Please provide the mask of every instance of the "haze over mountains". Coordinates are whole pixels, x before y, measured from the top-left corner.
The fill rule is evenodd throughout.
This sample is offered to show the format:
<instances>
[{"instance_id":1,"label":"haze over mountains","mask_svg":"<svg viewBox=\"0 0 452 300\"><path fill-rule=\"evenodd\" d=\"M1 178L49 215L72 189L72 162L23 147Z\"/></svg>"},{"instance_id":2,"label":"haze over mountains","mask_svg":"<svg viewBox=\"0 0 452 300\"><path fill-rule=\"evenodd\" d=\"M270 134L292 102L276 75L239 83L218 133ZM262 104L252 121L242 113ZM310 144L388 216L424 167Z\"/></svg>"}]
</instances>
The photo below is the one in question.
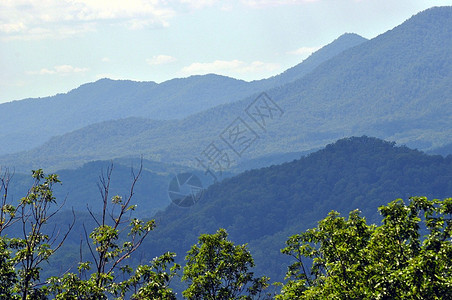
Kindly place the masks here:
<instances>
[{"instance_id":1,"label":"haze over mountains","mask_svg":"<svg viewBox=\"0 0 452 300\"><path fill-rule=\"evenodd\" d=\"M359 209L371 224L381 221L377 208L396 198L406 199L411 196L420 195L435 198L449 197L452 190L452 157L431 156L405 147L397 147L392 143L364 136L343 139L307 156L289 163L246 172L226 180L209 188L199 203L188 210L182 211L173 205L155 217L160 223L153 239L148 240L146 249L153 249L157 253L165 248L172 249L178 253L185 253L187 245L193 244L200 233L213 233L219 228L225 228L230 234L231 239L239 243L249 243L259 269L264 274L277 275L281 281L286 270L283 257L279 252L288 236L314 226L317 221L325 217L332 209L347 215L350 210Z\"/></svg>"},{"instance_id":2,"label":"haze over mountains","mask_svg":"<svg viewBox=\"0 0 452 300\"><path fill-rule=\"evenodd\" d=\"M337 54L366 40L356 34L345 34L321 49L298 65L277 76L257 81L248 82L214 74L169 80L160 84L153 82L137 82L125 80L118 80L102 79L92 83L85 84L65 94L59 94L55 96L35 99L28 99L0 104L0 114L4 120L0 134L0 139L7 142L0 144L0 154L16 152L30 149L43 143L51 137L75 130L94 123L128 117L139 117L158 120L180 119L218 105L233 102L255 93L290 82L302 77L323 62ZM38 126L29 120L30 116L37 116L44 121Z\"/></svg>"},{"instance_id":3,"label":"haze over mountains","mask_svg":"<svg viewBox=\"0 0 452 300\"><path fill-rule=\"evenodd\" d=\"M140 159L118 159L111 161L94 161L87 163L80 167L75 169L64 169L57 172L62 184L54 186L54 195L60 204L65 201L64 209L73 209L80 213L87 213L87 208L97 213L102 209L101 197L98 186L100 177L107 175L107 170L112 169L110 194L115 195L120 195L125 197L130 191L130 184L132 177L132 173L137 174L140 167ZM159 210L165 209L170 203L168 196L168 183L174 175L183 172L190 172L204 179L202 171L192 169L187 167L171 164L166 164L143 160L143 169L134 191L134 202L139 208L135 214L136 216L145 218L153 215ZM12 178L9 193L10 196L15 199L26 195L33 182L32 177L27 174L15 173ZM207 177L204 183L206 186L212 183Z\"/></svg>"},{"instance_id":4,"label":"haze over mountains","mask_svg":"<svg viewBox=\"0 0 452 300\"><path fill-rule=\"evenodd\" d=\"M91 217L103 211L97 183L109 166L114 165L110 195L128 196L132 173L142 163L143 171L136 186L132 202L139 205L133 216L156 220L157 226L130 260L130 265L134 267L168 251L176 252L178 262L182 262L186 252L202 233L214 233L220 226L228 231L230 239L237 244L247 243L255 260L257 274L270 276L273 281L282 281L289 261L279 251L289 236L313 226L333 209L345 214L358 208L370 223L380 222L377 207L397 198L416 196L443 198L452 196L452 112L452 7L438 7L421 12L394 29L368 41L355 34L345 34L284 73L267 79L249 82L212 74L172 80L161 83L103 79L82 86L67 93L45 98L20 100L0 105L2 120L0 135L0 177L7 166L14 174L7 198L15 201L26 194L31 184L30 170L38 168L59 174L62 184L54 187L57 204L66 199L65 207L47 225L57 229L71 220L74 208L76 224L62 248L51 258L49 274L64 273L91 250L81 245L81 240L96 224ZM169 181L177 174L188 171L204 179L209 175L196 160L202 157L219 178L216 183L210 178L201 200L193 206L182 208L171 203L168 197ZM10 227L13 234L19 227Z\"/></svg>"},{"instance_id":5,"label":"haze over mountains","mask_svg":"<svg viewBox=\"0 0 452 300\"><path fill-rule=\"evenodd\" d=\"M452 189L452 155L445 158L439 155L433 156L379 139L362 136L342 139L302 158L284 164L248 171L213 185L208 188L199 202L185 209L172 205L155 216L157 227L134 258L145 262L166 251L176 252L178 261L182 261L189 247L197 241L197 237L203 233L214 233L220 226L228 231L230 239L238 244L247 243L256 262L256 272L270 276L273 281L282 281L289 261L279 250L284 247L284 243L289 236L312 227L332 210L338 211L345 215L358 208L370 223L379 223L381 218L376 208L394 199L420 195L432 198L440 198L449 197ZM77 259L77 249L78 236L74 235L74 243L73 259ZM142 193L133 200L142 204ZM86 212L80 215L80 220L85 220Z\"/></svg>"},{"instance_id":6,"label":"haze over mountains","mask_svg":"<svg viewBox=\"0 0 452 300\"><path fill-rule=\"evenodd\" d=\"M418 14L397 27L371 40L367 40L355 34L345 34L312 55L300 64L277 76L257 81L247 82L212 74L172 80L163 83L103 80L84 85L68 93L46 98L21 100L0 105L0 110L3 120L1 135L3 153L15 147L24 150L45 141L46 137L74 130L46 141L43 145L31 150L0 156L0 165L9 167L19 173L28 173L31 169L42 168L48 172L59 171L66 183L59 196L70 193L76 206L84 206L97 198L95 179L111 159L124 157L137 158L142 154L147 159L146 178L156 183L140 191L139 195L152 194L155 201L151 204L140 198L139 205L149 204L144 214L163 208L170 202L166 197L167 181L177 172L201 167L194 160L210 145L218 146L232 160L224 167L222 179L246 170L291 161L342 137L365 134L394 141L434 153L449 154L452 137L452 56L452 7L433 8ZM256 140L239 156L226 145L223 134L228 126L240 119L253 130ZM280 111L266 111L255 120L246 111L262 90L266 92ZM131 159L121 159L116 176L124 182L130 175L126 162ZM91 187L81 191L77 186L87 187L89 179L93 181ZM33 115L39 116L39 123L28 120ZM18 174L18 181L24 186L26 179ZM259 121L265 121L265 127L259 127ZM87 163L94 160L106 160L105 162Z\"/></svg>"},{"instance_id":7,"label":"haze over mountains","mask_svg":"<svg viewBox=\"0 0 452 300\"><path fill-rule=\"evenodd\" d=\"M319 59L306 75L301 72L301 78L283 85L264 90L265 81L248 84L229 79L237 85L247 85L246 93L240 90L234 94L219 88L216 94L235 95L224 100L249 95L242 100L217 106L179 120L153 121L142 118L131 118L94 124L73 132L51 139L43 145L30 151L1 157L0 164L7 165L14 164L18 170L27 170L37 166L55 170L65 167L73 167L90 160L143 154L147 159L188 164L193 164L193 158L211 143L219 140L219 136L238 116L248 123L260 138L240 157L247 159L275 153L294 152L318 148L341 137L365 134L391 140L424 150L430 150L447 144L452 137L452 107L451 103L452 87L452 58L450 54L452 47L452 7L440 7L421 12L397 27L371 40L362 42L361 38L351 35L342 37L352 40L352 45L345 43L349 48L324 60ZM248 119L244 111L263 89L285 113L280 117L270 120L264 130ZM115 83L105 80L87 86L92 86ZM296 76L290 76L285 81L293 80ZM207 77L197 77L186 80L194 80ZM222 144L224 150L228 147Z\"/></svg>"}]
</instances>

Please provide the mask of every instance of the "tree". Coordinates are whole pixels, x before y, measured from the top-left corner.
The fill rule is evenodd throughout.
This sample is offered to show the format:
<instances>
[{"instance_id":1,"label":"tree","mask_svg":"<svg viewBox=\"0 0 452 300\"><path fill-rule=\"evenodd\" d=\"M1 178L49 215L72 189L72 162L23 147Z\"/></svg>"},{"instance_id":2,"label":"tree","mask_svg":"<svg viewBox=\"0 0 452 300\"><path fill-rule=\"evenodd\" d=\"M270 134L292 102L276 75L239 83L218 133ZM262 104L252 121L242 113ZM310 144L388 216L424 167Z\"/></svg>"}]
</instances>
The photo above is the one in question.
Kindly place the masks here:
<instances>
[{"instance_id":1,"label":"tree","mask_svg":"<svg viewBox=\"0 0 452 300\"><path fill-rule=\"evenodd\" d=\"M189 287L183 292L183 296L189 299L250 299L253 297L259 297L263 289L267 287L268 277L255 278L254 273L250 271L254 264L253 258L245 245L236 245L232 242L227 240L228 235L225 229L220 229L214 234L204 234L200 236L197 244L193 245L187 254L186 259L187 262L183 272L182 280L189 282Z\"/></svg>"},{"instance_id":2,"label":"tree","mask_svg":"<svg viewBox=\"0 0 452 300\"><path fill-rule=\"evenodd\" d=\"M0 168L0 199L1 203L0 212L0 299L9 299L13 297L13 287L17 281L17 277L14 269L14 265L11 260L11 256L12 252L9 248L9 239L3 235L3 231L13 224L18 219L15 218L16 208L8 202L8 189L12 176L12 175L7 168L4 172Z\"/></svg>"},{"instance_id":3,"label":"tree","mask_svg":"<svg viewBox=\"0 0 452 300\"><path fill-rule=\"evenodd\" d=\"M81 258L76 273L69 271L60 276L53 276L46 281L41 279L42 262L48 262L50 257L62 246L75 224L75 215L65 231L59 225L49 229L48 221L59 212L65 202L58 204L53 194L54 185L61 182L56 174L45 175L41 169L32 171L33 183L26 196L20 199L17 205L13 205L8 193L12 175L7 169L0 176L0 299L46 299L52 295L57 299L107 299L113 296L117 299L175 299L175 295L168 286L180 266L174 263L175 254L168 252L152 260L149 264L139 265L133 270L126 262L155 227L154 219L146 221L131 217L135 206L131 204L135 185L141 173L142 163L137 174L132 171L132 181L129 194L124 198L117 195L110 198L109 194L112 169L112 165L100 178L99 188L102 196L103 209L100 215L88 210L97 225L90 234L85 230L86 243L92 256L90 261L82 261L82 243L80 247ZM9 233L13 233L13 237L7 237L7 228Z\"/></svg>"},{"instance_id":4,"label":"tree","mask_svg":"<svg viewBox=\"0 0 452 300\"><path fill-rule=\"evenodd\" d=\"M46 290L40 277L41 264L49 259L63 244L74 225L75 217L68 226L68 230L62 232L60 228L47 229L47 223L61 208L63 204L57 205L53 192L53 186L60 182L56 174L45 175L43 170L32 170L33 183L26 196L20 199L16 207L10 201L8 195L8 189L12 176L8 170L0 175L1 206L0 211L0 275L1 280L0 289L1 298L16 299L45 299ZM22 236L10 238L4 232L13 225L20 230Z\"/></svg>"},{"instance_id":5,"label":"tree","mask_svg":"<svg viewBox=\"0 0 452 300\"><path fill-rule=\"evenodd\" d=\"M111 177L113 166L109 167L100 177L99 188L103 205L102 213L98 216L90 210L88 211L98 226L88 235L85 227L86 242L92 257L91 261L80 261L77 273L68 273L61 277L52 277L49 281L49 291L59 299L107 299L109 294L119 299L131 298L136 299L148 299L152 298L165 299L175 299L175 295L168 285L180 267L177 263L171 266L167 272L168 265L174 262L175 254L169 252L151 261L149 265L138 265L134 270L125 262L139 247L147 236L155 227L155 220L144 221L131 216L136 206L131 203L134 192L134 188L142 170L142 163L137 174L132 170L132 181L129 193L124 199L120 195L109 196Z\"/></svg>"},{"instance_id":6,"label":"tree","mask_svg":"<svg viewBox=\"0 0 452 300\"><path fill-rule=\"evenodd\" d=\"M384 218L380 226L366 224L365 218L361 217L358 211L352 211L347 219L340 217L337 212L332 212L324 219L320 221L317 227L289 238L282 252L295 258L295 262L289 266L286 279L288 279L277 299L452 299L452 293L452 198L441 200L429 200L424 197L412 197L407 205L400 198L378 209ZM421 233L427 234L421 239Z\"/></svg>"},{"instance_id":7,"label":"tree","mask_svg":"<svg viewBox=\"0 0 452 300\"><path fill-rule=\"evenodd\" d=\"M45 229L48 220L54 216L60 210L64 203L58 206L55 198L53 195L53 185L59 183L58 175L52 174L46 176L43 171L41 169L31 171L34 179L33 185L25 197L20 200L19 206L19 222L22 228L23 238L15 239L10 239L10 247L16 250L12 261L19 266L18 274L19 278L16 290L21 296L22 299L40 299L44 298L45 290L38 287L43 284L40 280L41 263L47 261L63 244L74 225L75 221L75 216L66 231L61 235L60 229L55 228L50 232Z\"/></svg>"}]
</instances>

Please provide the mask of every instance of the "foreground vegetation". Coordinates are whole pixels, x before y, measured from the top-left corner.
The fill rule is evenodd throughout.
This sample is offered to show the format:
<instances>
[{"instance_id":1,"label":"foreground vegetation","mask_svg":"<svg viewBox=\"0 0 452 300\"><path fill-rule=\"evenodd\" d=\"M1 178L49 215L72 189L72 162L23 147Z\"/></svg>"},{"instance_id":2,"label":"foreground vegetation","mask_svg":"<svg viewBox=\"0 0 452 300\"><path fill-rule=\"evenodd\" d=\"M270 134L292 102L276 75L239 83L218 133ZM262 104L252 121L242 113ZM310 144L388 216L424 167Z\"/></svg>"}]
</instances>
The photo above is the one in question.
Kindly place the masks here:
<instances>
[{"instance_id":1,"label":"foreground vegetation","mask_svg":"<svg viewBox=\"0 0 452 300\"><path fill-rule=\"evenodd\" d=\"M57 174L45 175L42 170L33 171L34 183L27 194L15 205L9 200L8 191L11 176L7 171L0 176L1 192L0 229L0 299L176 299L176 294L170 287L171 281L182 274L180 279L188 285L181 295L188 299L256 299L260 298L293 299L452 299L452 198L429 200L425 197L412 197L407 203L399 199L379 208L383 220L381 225L368 224L356 209L346 218L333 211L314 228L290 237L281 252L292 257L294 261L287 267L286 282L270 284L267 276L258 277L253 273L254 261L246 245L236 245L229 240L226 230L220 229L214 234L203 234L187 253L184 268L174 262L175 253L167 252L147 263L131 267L126 263L155 226L155 222L132 218L135 207L131 202L141 169L134 175L128 197L109 196L111 173L109 168L101 177L99 186L104 209L100 215L90 212L97 226L90 234L84 227L85 238L80 245L80 260L76 268L70 268L63 274L55 274L49 278L41 278L42 270L53 267L45 262L63 245L75 222L69 220L67 228L47 228L48 222L61 208L53 195L53 185L60 183ZM20 226L19 236L8 236L8 229ZM83 259L82 247L87 247L91 255L89 259Z\"/></svg>"}]
</instances>

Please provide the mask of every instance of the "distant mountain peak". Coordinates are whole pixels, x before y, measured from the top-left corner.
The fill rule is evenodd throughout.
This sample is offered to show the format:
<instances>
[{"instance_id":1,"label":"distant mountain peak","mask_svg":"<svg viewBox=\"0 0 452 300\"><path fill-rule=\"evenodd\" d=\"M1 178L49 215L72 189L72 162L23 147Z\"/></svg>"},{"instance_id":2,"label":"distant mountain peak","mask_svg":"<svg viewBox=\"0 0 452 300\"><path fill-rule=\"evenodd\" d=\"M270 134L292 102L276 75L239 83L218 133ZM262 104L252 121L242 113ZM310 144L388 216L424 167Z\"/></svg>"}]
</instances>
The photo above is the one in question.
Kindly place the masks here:
<instances>
[{"instance_id":1,"label":"distant mountain peak","mask_svg":"<svg viewBox=\"0 0 452 300\"><path fill-rule=\"evenodd\" d=\"M432 29L434 31L442 29L444 31L450 31L450 24L452 20L452 6L436 6L438 7L433 7L420 12L414 15L401 24L395 27L392 31L403 30L406 37L411 37L415 35L431 34Z\"/></svg>"},{"instance_id":2,"label":"distant mountain peak","mask_svg":"<svg viewBox=\"0 0 452 300\"><path fill-rule=\"evenodd\" d=\"M423 16L443 14L452 14L452 6L436 6L429 8L416 14L415 16L419 16L423 15Z\"/></svg>"},{"instance_id":3,"label":"distant mountain peak","mask_svg":"<svg viewBox=\"0 0 452 300\"><path fill-rule=\"evenodd\" d=\"M337 43L339 41L346 41L350 43L357 44L359 44L368 40L369 39L367 39L363 37L358 34L354 33L348 33L348 32L341 35L332 42L324 47Z\"/></svg>"},{"instance_id":4,"label":"distant mountain peak","mask_svg":"<svg viewBox=\"0 0 452 300\"><path fill-rule=\"evenodd\" d=\"M301 78L312 71L318 66L324 62L346 50L367 41L367 39L355 33L344 33L332 42L313 53L307 58L300 63L291 68L288 69L279 75L263 80L264 81L273 81L281 84L282 85L292 82Z\"/></svg>"},{"instance_id":5,"label":"distant mountain peak","mask_svg":"<svg viewBox=\"0 0 452 300\"><path fill-rule=\"evenodd\" d=\"M339 36L336 40L338 40L342 38L357 38L363 40L367 40L367 39L363 37L356 33L350 32L346 32Z\"/></svg>"},{"instance_id":6,"label":"distant mountain peak","mask_svg":"<svg viewBox=\"0 0 452 300\"><path fill-rule=\"evenodd\" d=\"M388 151L395 148L407 150L412 151L416 151L402 146L396 146L396 143L384 140L379 138L363 135L359 137L355 136L344 138L338 140L333 143L327 145L324 149L318 152L326 151L337 152L345 151L349 153L363 151L378 151L375 149L384 149Z\"/></svg>"}]
</instances>

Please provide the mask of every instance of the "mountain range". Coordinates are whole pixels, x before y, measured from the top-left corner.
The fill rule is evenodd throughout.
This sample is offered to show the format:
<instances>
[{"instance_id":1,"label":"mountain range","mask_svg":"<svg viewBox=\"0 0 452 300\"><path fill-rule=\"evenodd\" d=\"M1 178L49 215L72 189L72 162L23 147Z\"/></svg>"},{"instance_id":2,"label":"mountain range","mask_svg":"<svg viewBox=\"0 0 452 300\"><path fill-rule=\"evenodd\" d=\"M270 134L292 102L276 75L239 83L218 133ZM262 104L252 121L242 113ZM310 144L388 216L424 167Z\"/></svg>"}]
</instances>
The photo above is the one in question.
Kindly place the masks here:
<instances>
[{"instance_id":1,"label":"mountain range","mask_svg":"<svg viewBox=\"0 0 452 300\"><path fill-rule=\"evenodd\" d=\"M80 246L86 231L96 226L90 214L96 215L102 211L98 185L99 179L113 165L110 195L127 196L133 175L142 164L143 170L136 186L132 202L138 205L135 216L147 219L155 218L157 226L130 260L132 267L168 251L177 253L177 261L181 263L187 251L203 233L214 233L221 227L227 230L232 241L237 244L247 243L256 263L255 274L271 276L272 281L282 281L290 260L279 252L289 236L314 226L333 209L344 215L358 208L370 224L382 221L377 208L397 198L407 199L411 196L443 198L452 196L452 73L452 7L434 7L418 14L391 30L369 40L354 34L346 34L314 53L300 64L274 77L250 82L212 74L171 80L161 83L103 79L83 85L67 93L45 98L19 100L0 105L2 120L0 135L0 167L6 166L14 173L8 196L14 201L25 195L32 182L28 174L31 169L43 168L46 173L57 172L63 182L54 189L57 204L65 200L64 208L47 224L52 228L65 225L76 213L76 225L64 245L50 261L51 269L65 272L90 250ZM178 207L168 199L169 184L176 174L188 172L201 177L205 188L200 201L189 207Z\"/></svg>"},{"instance_id":2,"label":"mountain range","mask_svg":"<svg viewBox=\"0 0 452 300\"><path fill-rule=\"evenodd\" d=\"M228 231L230 239L236 243L248 243L256 262L257 272L270 276L273 280L282 281L287 267L287 258L279 252L288 237L314 226L332 210L338 211L345 216L352 210L359 209L370 223L378 223L382 220L376 208L398 198L407 199L412 196L426 196L432 199L450 197L452 190L452 156L428 155L422 152L379 139L362 136L342 139L304 157L284 164L248 171L227 179L208 188L199 202L188 209L183 209L171 204L166 210L156 215L157 227L152 236L144 243L142 256L150 258L167 250L177 252L180 261L190 246L196 242L199 235L205 233L215 233L218 228L224 228Z\"/></svg>"},{"instance_id":3,"label":"mountain range","mask_svg":"<svg viewBox=\"0 0 452 300\"><path fill-rule=\"evenodd\" d=\"M65 94L60 94L50 97L23 100L0 104L0 114L3 118L2 130L0 132L0 140L6 142L0 144L0 154L11 153L30 149L43 143L51 137L73 131L95 123L130 117L138 117L156 120L180 119L207 109L220 105L240 100L248 95L290 82L302 77L323 62L346 49L362 43L365 39L355 34L345 34L330 44L324 47L296 66L277 76L257 81L248 82L214 74L169 80L159 84L152 82L137 82L126 80L120 80L102 79L92 83L85 84ZM37 119L41 120L38 127L31 119Z\"/></svg>"},{"instance_id":4,"label":"mountain range","mask_svg":"<svg viewBox=\"0 0 452 300\"><path fill-rule=\"evenodd\" d=\"M393 29L370 40L356 43L357 36L352 35L355 45L322 62L298 79L270 89L262 88L239 101L223 104L178 120L152 120L135 117L93 124L78 130L51 139L41 146L26 152L0 156L0 165L14 165L19 170L27 170L37 166L54 170L80 165L91 160L138 155L142 154L148 159L196 166L196 157L203 153L212 144L230 156L230 166L243 160L277 153L307 151L318 148L341 137L365 134L394 141L423 150L430 151L450 143L452 136L452 103L452 58L449 53L452 48L452 7L434 7L418 14ZM245 122L254 142L237 156L223 140L227 130ZM260 114L261 121L267 121L265 128L259 125L245 110L255 109L256 100L260 94L263 89L273 104L278 106L278 112L273 118L265 120Z\"/></svg>"},{"instance_id":5,"label":"mountain range","mask_svg":"<svg viewBox=\"0 0 452 300\"><path fill-rule=\"evenodd\" d=\"M92 161L74 169L66 169L58 170L57 174L61 183L54 186L54 195L60 205L64 200L64 209L73 209L79 213L87 213L88 209L95 213L99 213L102 208L102 199L99 189L101 177L106 178L109 169L111 172L110 196L118 195L124 198L128 197L133 174L137 175L141 166L142 170L134 189L134 202L138 207L136 216L145 218L154 215L157 211L165 209L171 202L168 196L168 184L174 176L181 173L189 173L194 174L201 180L203 187L209 186L214 181L209 176L205 176L202 171L183 166L131 158L123 158L107 161ZM12 175L8 192L9 198L12 202L26 195L33 182L32 177L28 174L16 173L12 170L9 170ZM230 177L232 173L225 173L224 176ZM7 170L1 170L0 177Z\"/></svg>"},{"instance_id":6,"label":"mountain range","mask_svg":"<svg viewBox=\"0 0 452 300\"><path fill-rule=\"evenodd\" d=\"M196 204L185 209L172 204L152 217L156 220L157 226L130 261L132 265L146 262L167 251L176 252L178 262L182 263L188 248L197 242L198 236L205 233L214 233L221 227L228 231L230 240L237 244L247 243L256 264L255 273L271 277L271 281L282 281L291 259L279 253L288 237L313 227L333 209L345 216L352 210L359 209L369 224L381 222L377 208L397 198L407 199L412 196L426 196L431 199L451 197L452 189L452 156L428 155L420 151L375 138L363 136L341 139L317 151L287 163L247 171L211 185ZM87 211L83 209L76 212L76 225L63 250L51 262L52 268L64 272L78 260L80 237L83 232L82 224L89 230L94 224ZM53 223L64 226L72 219L72 211L61 211L48 227L53 228ZM131 202L139 204L137 212L149 198L138 190ZM142 186L149 184L149 176L144 174ZM130 181L124 177L120 186L125 188ZM99 163L91 165L94 173L98 174L96 169Z\"/></svg>"}]
</instances>

